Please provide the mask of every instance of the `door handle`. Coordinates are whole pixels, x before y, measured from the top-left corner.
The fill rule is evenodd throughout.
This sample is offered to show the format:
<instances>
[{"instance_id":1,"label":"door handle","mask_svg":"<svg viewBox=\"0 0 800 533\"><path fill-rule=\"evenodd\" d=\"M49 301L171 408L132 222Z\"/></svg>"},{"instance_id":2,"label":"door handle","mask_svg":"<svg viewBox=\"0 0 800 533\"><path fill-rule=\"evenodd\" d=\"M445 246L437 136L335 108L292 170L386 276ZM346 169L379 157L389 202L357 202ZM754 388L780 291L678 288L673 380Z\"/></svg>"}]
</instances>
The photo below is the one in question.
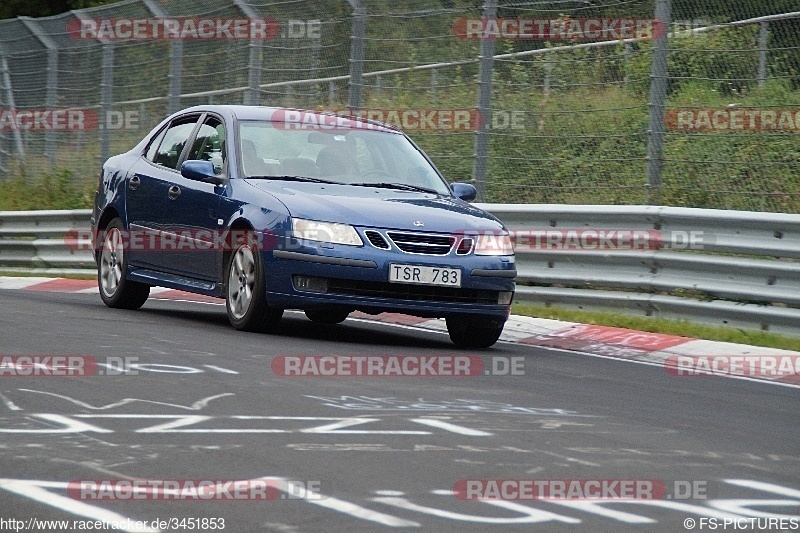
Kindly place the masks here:
<instances>
[{"instance_id":1,"label":"door handle","mask_svg":"<svg viewBox=\"0 0 800 533\"><path fill-rule=\"evenodd\" d=\"M141 182L139 176L135 175L130 178L129 183L129 188L132 190L136 190L140 184Z\"/></svg>"},{"instance_id":2,"label":"door handle","mask_svg":"<svg viewBox=\"0 0 800 533\"><path fill-rule=\"evenodd\" d=\"M168 196L170 200L174 200L178 198L179 197L181 193L181 189L177 186L173 185L169 188L168 192Z\"/></svg>"}]
</instances>

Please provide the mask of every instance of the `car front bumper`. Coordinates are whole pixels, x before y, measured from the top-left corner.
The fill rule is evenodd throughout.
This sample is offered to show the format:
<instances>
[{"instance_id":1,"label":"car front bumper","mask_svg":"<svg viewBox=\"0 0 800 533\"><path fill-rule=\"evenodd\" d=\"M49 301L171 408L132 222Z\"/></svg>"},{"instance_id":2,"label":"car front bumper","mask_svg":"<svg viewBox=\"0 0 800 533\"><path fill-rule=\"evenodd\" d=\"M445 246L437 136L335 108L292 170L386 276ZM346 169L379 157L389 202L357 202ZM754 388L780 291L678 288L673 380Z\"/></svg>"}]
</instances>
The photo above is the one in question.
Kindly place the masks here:
<instances>
[{"instance_id":1,"label":"car front bumper","mask_svg":"<svg viewBox=\"0 0 800 533\"><path fill-rule=\"evenodd\" d=\"M444 317L456 315L472 315L491 316L504 320L508 317L515 287L516 270L513 256L448 255L426 255L405 253L398 250L382 250L368 246L333 245L292 240L287 247L262 252L266 271L267 299L269 305L280 308L310 309L319 308L344 308L372 313L395 312L424 317ZM443 286L389 282L389 264L397 264L460 269L462 285L458 288Z\"/></svg>"}]
</instances>

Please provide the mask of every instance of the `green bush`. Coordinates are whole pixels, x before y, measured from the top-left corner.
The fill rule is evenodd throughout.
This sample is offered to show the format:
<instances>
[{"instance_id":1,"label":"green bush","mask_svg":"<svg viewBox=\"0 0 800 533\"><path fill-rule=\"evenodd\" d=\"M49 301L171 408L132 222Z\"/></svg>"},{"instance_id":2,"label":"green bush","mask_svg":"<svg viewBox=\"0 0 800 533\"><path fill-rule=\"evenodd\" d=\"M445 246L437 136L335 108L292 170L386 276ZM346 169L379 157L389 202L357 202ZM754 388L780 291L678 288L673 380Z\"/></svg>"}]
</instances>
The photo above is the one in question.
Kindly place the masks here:
<instances>
[{"instance_id":1,"label":"green bush","mask_svg":"<svg viewBox=\"0 0 800 533\"><path fill-rule=\"evenodd\" d=\"M78 180L72 171L64 168L56 168L50 173L37 178L31 178L24 176L14 178L4 181L0 181L0 211L11 210L77 209L91 207L93 199L93 193L96 182L90 183L86 180Z\"/></svg>"}]
</instances>

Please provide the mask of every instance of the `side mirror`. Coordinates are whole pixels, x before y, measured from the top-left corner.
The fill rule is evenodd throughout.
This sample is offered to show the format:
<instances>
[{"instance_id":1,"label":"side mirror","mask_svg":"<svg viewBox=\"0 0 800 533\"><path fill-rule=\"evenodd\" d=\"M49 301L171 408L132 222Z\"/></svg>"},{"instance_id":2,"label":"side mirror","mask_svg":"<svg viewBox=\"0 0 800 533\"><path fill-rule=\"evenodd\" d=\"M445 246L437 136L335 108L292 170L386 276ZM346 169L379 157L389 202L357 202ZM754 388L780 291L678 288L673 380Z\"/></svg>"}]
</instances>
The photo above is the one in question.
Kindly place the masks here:
<instances>
[{"instance_id":1,"label":"side mirror","mask_svg":"<svg viewBox=\"0 0 800 533\"><path fill-rule=\"evenodd\" d=\"M477 189L473 185L465 183L456 182L452 183L450 187L454 195L460 199L469 202L475 199L477 195Z\"/></svg>"},{"instance_id":2,"label":"side mirror","mask_svg":"<svg viewBox=\"0 0 800 533\"><path fill-rule=\"evenodd\" d=\"M225 177L215 174L213 163L209 161L197 160L186 160L181 166L181 175L187 179L220 185L225 183Z\"/></svg>"}]
</instances>

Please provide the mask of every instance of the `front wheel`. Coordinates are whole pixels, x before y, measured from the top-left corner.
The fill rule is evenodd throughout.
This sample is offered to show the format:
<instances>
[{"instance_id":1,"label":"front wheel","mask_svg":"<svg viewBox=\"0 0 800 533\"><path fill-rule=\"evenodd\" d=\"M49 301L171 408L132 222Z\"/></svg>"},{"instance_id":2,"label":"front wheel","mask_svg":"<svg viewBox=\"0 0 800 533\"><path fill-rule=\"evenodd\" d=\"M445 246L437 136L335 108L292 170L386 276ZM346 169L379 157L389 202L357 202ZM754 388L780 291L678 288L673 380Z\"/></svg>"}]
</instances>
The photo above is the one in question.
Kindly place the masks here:
<instances>
[{"instance_id":1,"label":"front wheel","mask_svg":"<svg viewBox=\"0 0 800 533\"><path fill-rule=\"evenodd\" d=\"M265 331L278 323L284 310L271 308L267 305L265 275L261 254L246 244L239 244L232 255L228 265L228 269L226 293L226 307L229 321L234 328L245 331Z\"/></svg>"},{"instance_id":2,"label":"front wheel","mask_svg":"<svg viewBox=\"0 0 800 533\"><path fill-rule=\"evenodd\" d=\"M502 333L505 322L504 320L488 317L473 317L455 316L446 318L447 329L452 342L457 346L461 348L476 349L482 349L487 348L496 343Z\"/></svg>"},{"instance_id":3,"label":"front wheel","mask_svg":"<svg viewBox=\"0 0 800 533\"><path fill-rule=\"evenodd\" d=\"M126 276L127 270L127 258L123 235L123 224L119 218L114 218L102 232L102 243L98 260L98 285L101 298L108 307L134 310L140 308L145 302L149 296L150 286L148 285L128 280Z\"/></svg>"}]
</instances>

